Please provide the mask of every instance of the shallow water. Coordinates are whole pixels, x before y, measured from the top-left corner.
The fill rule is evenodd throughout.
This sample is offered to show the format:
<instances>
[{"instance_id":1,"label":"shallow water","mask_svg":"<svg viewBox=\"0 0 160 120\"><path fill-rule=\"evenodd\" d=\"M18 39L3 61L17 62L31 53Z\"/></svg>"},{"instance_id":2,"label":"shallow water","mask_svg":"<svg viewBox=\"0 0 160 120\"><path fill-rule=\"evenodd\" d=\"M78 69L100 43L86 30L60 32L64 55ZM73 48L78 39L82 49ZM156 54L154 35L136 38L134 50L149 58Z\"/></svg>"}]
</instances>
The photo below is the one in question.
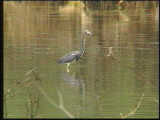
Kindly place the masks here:
<instances>
[{"instance_id":1,"label":"shallow water","mask_svg":"<svg viewBox=\"0 0 160 120\"><path fill-rule=\"evenodd\" d=\"M154 17L159 13L149 7L139 7L135 9L119 10L100 10L84 9L82 3L78 2L75 6L71 4L60 5L56 2L4 2L4 118L67 118L71 117L82 118L138 118L158 118L158 106L159 102L158 91L158 52L159 38L158 19L160 18ZM65 64L58 64L56 61L62 56L74 50L79 50L81 37L81 32L87 29L93 33L93 36L86 38L85 47L85 53L78 62L74 62L70 65L68 73Z\"/></svg>"}]
</instances>

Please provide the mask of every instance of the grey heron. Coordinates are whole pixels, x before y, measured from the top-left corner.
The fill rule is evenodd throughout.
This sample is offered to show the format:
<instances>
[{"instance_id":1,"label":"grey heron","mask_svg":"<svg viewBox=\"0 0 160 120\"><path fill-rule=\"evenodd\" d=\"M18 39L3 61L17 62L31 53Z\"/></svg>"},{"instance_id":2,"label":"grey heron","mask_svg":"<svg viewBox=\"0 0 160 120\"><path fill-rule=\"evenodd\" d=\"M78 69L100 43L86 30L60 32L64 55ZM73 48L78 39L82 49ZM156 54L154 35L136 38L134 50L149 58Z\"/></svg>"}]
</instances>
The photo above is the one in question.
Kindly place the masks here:
<instances>
[{"instance_id":1,"label":"grey heron","mask_svg":"<svg viewBox=\"0 0 160 120\"><path fill-rule=\"evenodd\" d=\"M71 62L75 60L78 61L83 54L84 54L85 48L85 36L88 35L86 36L91 36L92 34L90 31L86 30L85 30L82 35L80 46L80 50L74 51L71 52L65 55L58 60L57 63L62 64L68 63L67 64L67 72L70 70L68 69Z\"/></svg>"}]
</instances>

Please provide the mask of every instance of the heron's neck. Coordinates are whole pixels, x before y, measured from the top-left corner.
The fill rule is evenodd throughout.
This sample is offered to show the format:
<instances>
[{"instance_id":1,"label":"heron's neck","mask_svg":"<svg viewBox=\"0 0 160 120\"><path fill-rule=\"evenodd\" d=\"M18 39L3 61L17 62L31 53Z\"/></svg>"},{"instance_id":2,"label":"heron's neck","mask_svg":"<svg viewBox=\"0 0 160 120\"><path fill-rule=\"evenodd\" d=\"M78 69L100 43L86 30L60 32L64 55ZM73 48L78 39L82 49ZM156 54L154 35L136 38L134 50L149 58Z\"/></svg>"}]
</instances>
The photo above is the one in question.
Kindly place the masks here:
<instances>
[{"instance_id":1,"label":"heron's neck","mask_svg":"<svg viewBox=\"0 0 160 120\"><path fill-rule=\"evenodd\" d=\"M81 39L81 43L80 50L82 54L82 56L85 50L85 34L83 34Z\"/></svg>"}]
</instances>

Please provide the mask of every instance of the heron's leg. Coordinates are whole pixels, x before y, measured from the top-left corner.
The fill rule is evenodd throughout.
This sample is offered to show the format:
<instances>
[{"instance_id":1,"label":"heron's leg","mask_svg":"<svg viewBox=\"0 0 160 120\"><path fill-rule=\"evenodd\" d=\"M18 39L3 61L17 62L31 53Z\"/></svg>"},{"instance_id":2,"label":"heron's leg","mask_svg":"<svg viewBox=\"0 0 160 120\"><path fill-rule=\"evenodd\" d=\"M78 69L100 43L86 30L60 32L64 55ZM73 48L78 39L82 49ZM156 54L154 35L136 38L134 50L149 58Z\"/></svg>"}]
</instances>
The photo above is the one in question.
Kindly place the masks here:
<instances>
[{"instance_id":1,"label":"heron's leg","mask_svg":"<svg viewBox=\"0 0 160 120\"><path fill-rule=\"evenodd\" d=\"M69 68L70 64L71 63L67 63L67 72L70 72Z\"/></svg>"}]
</instances>

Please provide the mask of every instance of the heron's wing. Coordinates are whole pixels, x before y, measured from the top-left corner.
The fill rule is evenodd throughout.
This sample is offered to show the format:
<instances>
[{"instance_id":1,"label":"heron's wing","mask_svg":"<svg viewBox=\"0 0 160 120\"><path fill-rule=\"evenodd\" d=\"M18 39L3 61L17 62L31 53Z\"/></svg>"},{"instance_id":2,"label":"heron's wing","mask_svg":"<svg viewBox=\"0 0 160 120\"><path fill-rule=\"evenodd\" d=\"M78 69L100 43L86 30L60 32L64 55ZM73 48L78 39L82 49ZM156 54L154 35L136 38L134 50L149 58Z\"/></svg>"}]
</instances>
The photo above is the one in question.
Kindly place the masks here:
<instances>
[{"instance_id":1,"label":"heron's wing","mask_svg":"<svg viewBox=\"0 0 160 120\"><path fill-rule=\"evenodd\" d=\"M79 51L73 51L60 58L57 62L60 63L67 63L72 61L78 57L76 56L80 56L81 52Z\"/></svg>"}]
</instances>

